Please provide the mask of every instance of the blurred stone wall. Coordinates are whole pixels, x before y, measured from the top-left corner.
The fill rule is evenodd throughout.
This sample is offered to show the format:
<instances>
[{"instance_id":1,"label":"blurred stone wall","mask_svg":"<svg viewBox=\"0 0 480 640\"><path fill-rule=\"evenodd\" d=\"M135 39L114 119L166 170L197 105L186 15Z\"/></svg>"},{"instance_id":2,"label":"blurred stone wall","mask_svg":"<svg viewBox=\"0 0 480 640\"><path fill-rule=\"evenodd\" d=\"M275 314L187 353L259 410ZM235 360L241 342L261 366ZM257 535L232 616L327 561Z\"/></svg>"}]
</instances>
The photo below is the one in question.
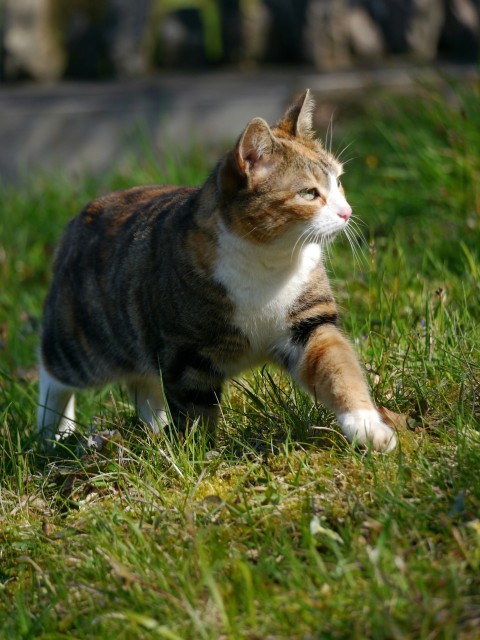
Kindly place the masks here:
<instances>
[{"instance_id":1,"label":"blurred stone wall","mask_svg":"<svg viewBox=\"0 0 480 640\"><path fill-rule=\"evenodd\" d=\"M321 71L389 63L398 59L425 62L438 60L478 62L480 35L480 0L2 0L0 19L1 50L0 77L8 81L27 79L54 81L64 78L80 78L139 77L160 69L178 69L212 68L221 65L239 68L250 68L260 65L308 64Z\"/></svg>"}]
</instances>

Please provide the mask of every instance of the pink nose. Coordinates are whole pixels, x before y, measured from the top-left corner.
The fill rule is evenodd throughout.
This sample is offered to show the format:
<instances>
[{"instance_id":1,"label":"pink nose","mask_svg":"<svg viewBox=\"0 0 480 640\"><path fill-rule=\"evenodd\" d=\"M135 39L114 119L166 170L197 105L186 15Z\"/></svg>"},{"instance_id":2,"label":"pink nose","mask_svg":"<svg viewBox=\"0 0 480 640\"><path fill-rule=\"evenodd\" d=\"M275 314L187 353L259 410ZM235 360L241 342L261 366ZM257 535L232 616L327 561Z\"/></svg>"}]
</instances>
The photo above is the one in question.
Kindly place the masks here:
<instances>
[{"instance_id":1,"label":"pink nose","mask_svg":"<svg viewBox=\"0 0 480 640\"><path fill-rule=\"evenodd\" d=\"M347 202L342 208L338 213L339 217L340 217L346 221L349 219L352 214L352 210L350 206Z\"/></svg>"}]
</instances>

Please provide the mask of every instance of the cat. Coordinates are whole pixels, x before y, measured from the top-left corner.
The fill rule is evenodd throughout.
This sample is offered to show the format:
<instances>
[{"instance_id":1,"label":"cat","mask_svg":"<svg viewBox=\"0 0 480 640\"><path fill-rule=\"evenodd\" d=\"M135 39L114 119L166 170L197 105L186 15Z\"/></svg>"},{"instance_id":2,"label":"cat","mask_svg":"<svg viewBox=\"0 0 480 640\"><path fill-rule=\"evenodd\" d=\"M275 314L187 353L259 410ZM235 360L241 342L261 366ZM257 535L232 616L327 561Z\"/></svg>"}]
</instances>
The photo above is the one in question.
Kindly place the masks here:
<instances>
[{"instance_id":1,"label":"cat","mask_svg":"<svg viewBox=\"0 0 480 640\"><path fill-rule=\"evenodd\" d=\"M143 421L155 431L173 422L183 431L197 417L213 434L224 381L268 360L287 369L298 384L335 412L347 440L388 452L396 446L396 436L376 411L354 350L339 328L337 310L322 259L322 247L347 227L352 212L340 181L343 165L315 139L312 127L313 102L308 89L272 128L261 118L251 119L233 148L221 159L202 187L170 186L143 186L105 195L90 203L69 223L56 255L52 283L45 302L41 342L38 432L47 441L64 437L75 429L74 391L117 381L124 383Z\"/></svg>"}]
</instances>

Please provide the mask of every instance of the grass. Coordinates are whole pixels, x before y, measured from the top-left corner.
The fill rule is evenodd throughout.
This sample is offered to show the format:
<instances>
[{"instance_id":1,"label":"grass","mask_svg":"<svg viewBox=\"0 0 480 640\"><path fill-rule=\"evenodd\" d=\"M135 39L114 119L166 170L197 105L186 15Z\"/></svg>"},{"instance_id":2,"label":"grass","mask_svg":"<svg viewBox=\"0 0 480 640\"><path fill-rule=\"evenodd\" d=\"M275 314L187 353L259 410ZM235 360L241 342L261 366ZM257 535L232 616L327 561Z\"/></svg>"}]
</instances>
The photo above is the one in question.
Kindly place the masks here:
<instances>
[{"instance_id":1,"label":"grass","mask_svg":"<svg viewBox=\"0 0 480 640\"><path fill-rule=\"evenodd\" d=\"M346 241L336 242L328 262L347 333L351 336L365 365L376 401L395 417L401 445L388 457L347 447L328 412L314 406L281 372L265 369L228 384L216 451L207 451L203 435L195 430L181 443L150 434L138 426L121 390L111 389L81 398L80 415L87 431L92 419L114 433L102 453L72 448L56 459L41 457L34 440L37 383L35 365L39 321L54 247L65 223L90 198L109 189L152 181L201 182L207 170L196 156L157 163L151 154L127 176L119 174L73 184L49 177L32 177L21 187L1 188L0 252L0 638L88 639L94 638L309 639L364 638L477 639L480 626L480 327L480 93L478 87L456 87L453 106L436 93L411 101L394 101L387 110L375 110L350 127L346 137L355 159L348 163L344 183L355 212L363 221L362 253L357 265Z\"/></svg>"}]
</instances>

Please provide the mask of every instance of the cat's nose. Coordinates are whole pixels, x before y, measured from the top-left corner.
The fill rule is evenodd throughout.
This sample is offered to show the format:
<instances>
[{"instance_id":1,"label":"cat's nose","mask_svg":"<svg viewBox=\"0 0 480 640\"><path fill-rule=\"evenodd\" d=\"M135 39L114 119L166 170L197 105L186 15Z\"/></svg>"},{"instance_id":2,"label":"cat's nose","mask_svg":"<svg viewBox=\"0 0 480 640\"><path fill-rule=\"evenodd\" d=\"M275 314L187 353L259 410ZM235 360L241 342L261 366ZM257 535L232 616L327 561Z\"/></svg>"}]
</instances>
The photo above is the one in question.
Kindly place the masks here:
<instances>
[{"instance_id":1,"label":"cat's nose","mask_svg":"<svg viewBox=\"0 0 480 640\"><path fill-rule=\"evenodd\" d=\"M337 212L339 216L340 217L346 221L349 219L352 214L352 210L350 206L346 201L345 203L341 209Z\"/></svg>"}]
</instances>

